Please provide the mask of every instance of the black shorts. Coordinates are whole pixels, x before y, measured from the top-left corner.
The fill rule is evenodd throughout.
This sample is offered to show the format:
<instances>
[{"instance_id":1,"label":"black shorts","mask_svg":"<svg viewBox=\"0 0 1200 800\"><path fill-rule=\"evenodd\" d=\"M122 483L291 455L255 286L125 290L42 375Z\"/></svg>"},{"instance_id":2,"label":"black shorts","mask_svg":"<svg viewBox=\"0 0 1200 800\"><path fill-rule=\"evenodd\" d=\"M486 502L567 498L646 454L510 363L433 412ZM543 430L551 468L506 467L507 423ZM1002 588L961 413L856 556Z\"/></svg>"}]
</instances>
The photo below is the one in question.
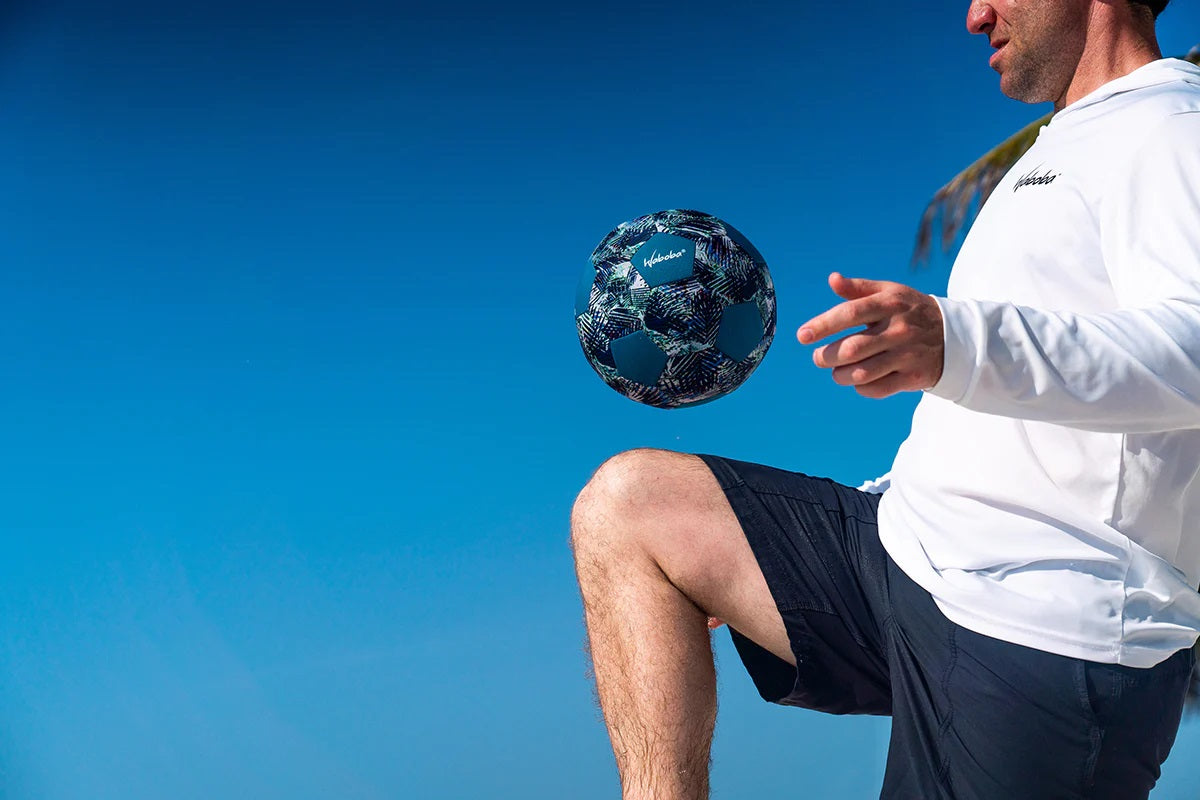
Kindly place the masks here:
<instances>
[{"instance_id":1,"label":"black shorts","mask_svg":"<svg viewBox=\"0 0 1200 800\"><path fill-rule=\"evenodd\" d=\"M929 594L900 571L880 544L875 516L879 498L825 479L704 455L704 459L723 488L755 554L786 627L797 666L793 667L731 629L738 653L764 700L839 714L891 715L893 719L882 797L909 800L1015 800L1090 798L1146 798L1174 741L1193 661L1192 649L1182 650L1150 670L1064 657L977 634L947 620Z\"/></svg>"}]
</instances>

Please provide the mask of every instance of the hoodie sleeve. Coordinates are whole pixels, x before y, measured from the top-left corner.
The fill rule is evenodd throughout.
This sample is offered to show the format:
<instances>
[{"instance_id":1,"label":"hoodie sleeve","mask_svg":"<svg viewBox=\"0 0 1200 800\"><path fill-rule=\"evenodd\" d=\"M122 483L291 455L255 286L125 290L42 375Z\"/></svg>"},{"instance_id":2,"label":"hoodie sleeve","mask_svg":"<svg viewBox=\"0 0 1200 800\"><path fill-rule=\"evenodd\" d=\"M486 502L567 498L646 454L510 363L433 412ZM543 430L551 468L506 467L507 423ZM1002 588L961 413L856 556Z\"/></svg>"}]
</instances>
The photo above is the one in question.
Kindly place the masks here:
<instances>
[{"instance_id":1,"label":"hoodie sleeve","mask_svg":"<svg viewBox=\"0 0 1200 800\"><path fill-rule=\"evenodd\" d=\"M1120 308L1105 313L1087 314L1042 310L1000 302L937 298L945 325L945 360L942 378L928 392L976 411L1102 432L1141 433L1200 428L1200 111L1171 115L1145 139L1128 163L1116 173L1098 209L1102 253Z\"/></svg>"}]
</instances>

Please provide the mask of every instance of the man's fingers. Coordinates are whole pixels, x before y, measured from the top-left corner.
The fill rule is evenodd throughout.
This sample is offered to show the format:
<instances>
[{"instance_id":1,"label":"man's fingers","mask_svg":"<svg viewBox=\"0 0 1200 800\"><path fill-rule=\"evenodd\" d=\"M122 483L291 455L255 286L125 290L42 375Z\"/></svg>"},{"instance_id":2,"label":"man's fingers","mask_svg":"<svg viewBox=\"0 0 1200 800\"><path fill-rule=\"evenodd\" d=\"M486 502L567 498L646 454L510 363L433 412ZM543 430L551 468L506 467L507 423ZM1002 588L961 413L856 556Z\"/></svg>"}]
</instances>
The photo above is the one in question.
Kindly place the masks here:
<instances>
[{"instance_id":1,"label":"man's fingers","mask_svg":"<svg viewBox=\"0 0 1200 800\"><path fill-rule=\"evenodd\" d=\"M856 363L882 352L888 348L888 342L880 335L886 331L885 320L871 325L861 332L848 335L813 351L813 360L816 366L823 368L833 368Z\"/></svg>"},{"instance_id":2,"label":"man's fingers","mask_svg":"<svg viewBox=\"0 0 1200 800\"><path fill-rule=\"evenodd\" d=\"M935 385L940 377L940 354L934 359L928 350L916 347L889 348L886 342L876 353L833 365L832 374L833 380L840 385L856 387L865 397L882 397L897 391L923 390ZM884 337L847 337L866 339L874 346L883 341ZM892 379L902 383L898 388L892 387Z\"/></svg>"},{"instance_id":3,"label":"man's fingers","mask_svg":"<svg viewBox=\"0 0 1200 800\"><path fill-rule=\"evenodd\" d=\"M900 360L894 352L885 352L847 365L834 368L832 372L833 380L840 385L849 386L863 386L881 379L897 370Z\"/></svg>"},{"instance_id":4,"label":"man's fingers","mask_svg":"<svg viewBox=\"0 0 1200 800\"><path fill-rule=\"evenodd\" d=\"M856 390L860 395L872 399L881 399L903 391L921 390L920 382L911 375L897 372L893 372L867 384L856 386Z\"/></svg>"},{"instance_id":5,"label":"man's fingers","mask_svg":"<svg viewBox=\"0 0 1200 800\"><path fill-rule=\"evenodd\" d=\"M821 314L801 326L797 333L798 340L803 344L809 344L852 327L872 324L887 315L882 293L889 286L888 282L846 277L834 271L829 277L829 284L832 290L846 301Z\"/></svg>"},{"instance_id":6,"label":"man's fingers","mask_svg":"<svg viewBox=\"0 0 1200 800\"><path fill-rule=\"evenodd\" d=\"M830 274L828 281L831 288L837 295L845 299L850 300L861 298L877 293L884 288L885 282L858 278L848 278L836 272Z\"/></svg>"},{"instance_id":7,"label":"man's fingers","mask_svg":"<svg viewBox=\"0 0 1200 800\"><path fill-rule=\"evenodd\" d=\"M943 323L940 310L935 299L912 288L893 283L846 278L835 272L830 277L830 285L845 301L804 324L796 334L802 344L808 344L857 326L866 326L814 351L813 360L818 367L831 368L836 383L853 386L864 396L874 398L885 397L900 391L921 390L936 385L944 368Z\"/></svg>"},{"instance_id":8,"label":"man's fingers","mask_svg":"<svg viewBox=\"0 0 1200 800\"><path fill-rule=\"evenodd\" d=\"M809 344L853 327L872 324L886 317L889 313L873 295L844 302L815 317L801 326L797 335L801 344Z\"/></svg>"}]
</instances>

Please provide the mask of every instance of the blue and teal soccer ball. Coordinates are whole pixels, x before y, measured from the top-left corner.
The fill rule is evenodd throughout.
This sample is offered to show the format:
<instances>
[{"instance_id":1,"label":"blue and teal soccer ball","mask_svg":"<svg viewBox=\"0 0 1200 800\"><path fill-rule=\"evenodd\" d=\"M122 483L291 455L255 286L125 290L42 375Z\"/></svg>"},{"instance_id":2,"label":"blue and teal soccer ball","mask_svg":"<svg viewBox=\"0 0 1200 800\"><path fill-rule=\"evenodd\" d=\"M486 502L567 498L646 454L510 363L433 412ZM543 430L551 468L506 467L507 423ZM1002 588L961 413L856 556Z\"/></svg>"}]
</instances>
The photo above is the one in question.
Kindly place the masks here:
<instances>
[{"instance_id":1,"label":"blue and teal soccer ball","mask_svg":"<svg viewBox=\"0 0 1200 800\"><path fill-rule=\"evenodd\" d=\"M605 237L592 254L591 263L579 282L574 313L581 344L589 363L607 384L631 399L662 409L699 404L726 395L744 382L763 359L773 339L776 325L776 297L766 263L754 246L732 226L711 215L691 210L666 210L623 223Z\"/></svg>"}]
</instances>

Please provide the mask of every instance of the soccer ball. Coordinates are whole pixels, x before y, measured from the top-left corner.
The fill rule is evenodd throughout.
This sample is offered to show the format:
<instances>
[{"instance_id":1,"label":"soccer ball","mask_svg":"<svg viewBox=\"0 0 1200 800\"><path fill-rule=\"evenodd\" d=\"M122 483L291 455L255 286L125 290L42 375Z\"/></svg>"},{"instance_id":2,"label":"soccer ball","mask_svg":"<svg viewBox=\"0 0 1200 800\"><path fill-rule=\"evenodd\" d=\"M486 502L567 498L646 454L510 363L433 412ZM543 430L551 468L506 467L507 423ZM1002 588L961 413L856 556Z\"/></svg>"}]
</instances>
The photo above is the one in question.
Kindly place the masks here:
<instances>
[{"instance_id":1,"label":"soccer ball","mask_svg":"<svg viewBox=\"0 0 1200 800\"><path fill-rule=\"evenodd\" d=\"M776 296L765 261L753 245L732 226L708 214L690 210L668 210L644 216L616 227L596 248L578 286L575 308L576 325L583 351L592 367L608 385L633 400L663 409L700 404L728 394L744 382L762 360L773 339L776 325Z\"/></svg>"}]
</instances>

